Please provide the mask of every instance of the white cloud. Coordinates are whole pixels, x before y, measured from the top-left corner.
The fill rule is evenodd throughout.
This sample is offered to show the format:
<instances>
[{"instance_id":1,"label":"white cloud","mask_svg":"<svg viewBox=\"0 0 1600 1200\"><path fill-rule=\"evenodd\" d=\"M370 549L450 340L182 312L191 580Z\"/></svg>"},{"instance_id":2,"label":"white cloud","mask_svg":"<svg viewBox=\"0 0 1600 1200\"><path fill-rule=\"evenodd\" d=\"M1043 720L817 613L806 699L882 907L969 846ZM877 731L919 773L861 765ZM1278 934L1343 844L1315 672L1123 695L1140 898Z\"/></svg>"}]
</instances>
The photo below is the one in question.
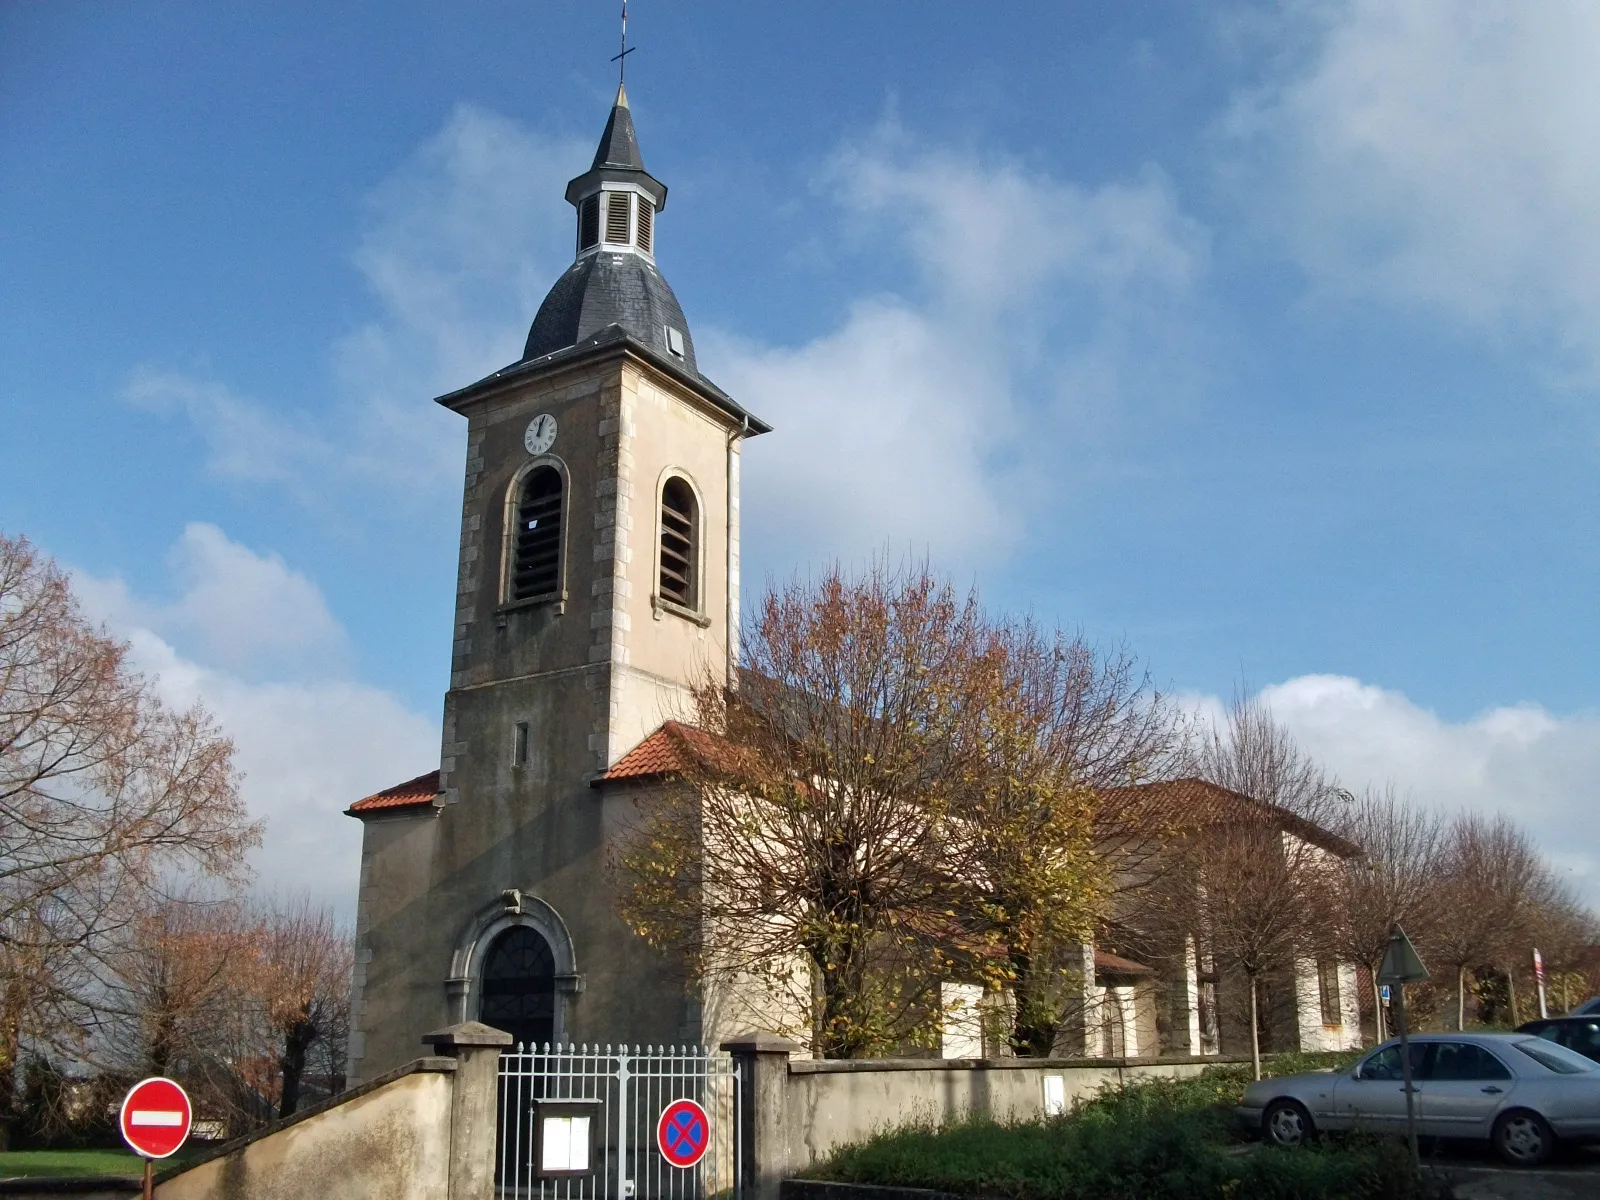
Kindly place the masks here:
<instances>
[{"instance_id":1,"label":"white cloud","mask_svg":"<svg viewBox=\"0 0 1600 1200\"><path fill-rule=\"evenodd\" d=\"M1533 703L1497 707L1464 721L1447 721L1397 692L1338 675L1308 675L1262 689L1261 696L1304 749L1333 770L1347 787L1391 783L1415 802L1449 811L1475 810L1506 813L1527 827L1543 850L1596 907L1600 907L1600 822L1595 821L1595 780L1600 778L1600 714L1590 712L1558 716Z\"/></svg>"},{"instance_id":2,"label":"white cloud","mask_svg":"<svg viewBox=\"0 0 1600 1200\"><path fill-rule=\"evenodd\" d=\"M262 889L309 893L353 918L359 864L360 826L342 811L356 799L438 764L438 723L408 710L395 695L339 676L336 669L344 635L314 584L275 555L257 555L209 525L190 525L168 559L181 597L169 604L137 596L120 580L74 571L74 587L89 615L129 642L134 667L157 679L158 694L173 707L203 702L235 744L244 797L253 816L266 819L264 843L252 858ZM265 655L274 658L280 677L292 663L300 666L291 676L263 682L246 677L234 667L257 665ZM180 652L173 640L192 635L195 653Z\"/></svg>"},{"instance_id":3,"label":"white cloud","mask_svg":"<svg viewBox=\"0 0 1600 1200\"><path fill-rule=\"evenodd\" d=\"M332 342L332 399L298 409L273 398L244 397L224 385L168 369L148 366L134 373L124 393L130 403L156 411L181 413L196 427L208 446L207 469L228 479L285 485L305 503L327 502L330 486L379 484L393 500L432 501L458 484L464 442L459 419L429 402L431 397L464 385L519 358L531 315L569 256L572 213L562 199L565 181L585 166L586 150L578 141L544 137L496 114L465 104L458 106L443 128L367 197L367 224L353 261L378 302L377 316Z\"/></svg>"},{"instance_id":4,"label":"white cloud","mask_svg":"<svg viewBox=\"0 0 1600 1200\"><path fill-rule=\"evenodd\" d=\"M114 626L131 629L145 628L218 668L246 674L260 671L325 674L343 663L347 650L346 635L313 582L274 553L260 554L230 540L215 525L191 522L166 558L178 597L165 603L136 598L119 579L102 580L79 574L78 587L88 609Z\"/></svg>"},{"instance_id":5,"label":"white cloud","mask_svg":"<svg viewBox=\"0 0 1600 1200\"><path fill-rule=\"evenodd\" d=\"M1167 180L1152 169L1133 181L1088 188L1002 162L917 145L889 123L863 143L846 147L826 166L817 185L861 233L856 251L909 257L916 279L915 294L860 298L840 327L801 346L757 346L722 331L702 331L699 353L711 374L779 431L749 446L745 486L748 520L797 558L849 558L887 547L929 552L944 565L1002 557L1029 533L1024 515L1082 462L1083 446L1169 389L1174 361L1188 358L1194 319L1187 306L1208 259L1206 232L1183 213Z\"/></svg>"},{"instance_id":6,"label":"white cloud","mask_svg":"<svg viewBox=\"0 0 1600 1200\"><path fill-rule=\"evenodd\" d=\"M1495 337L1529 338L1555 351L1554 365L1585 371L1590 384L1600 375L1600 143L1592 129L1600 107L1600 8L1587 0L1407 0L1321 0L1290 5L1276 28L1271 78L1238 97L1223 127L1239 192L1326 293L1413 304Z\"/></svg>"}]
</instances>

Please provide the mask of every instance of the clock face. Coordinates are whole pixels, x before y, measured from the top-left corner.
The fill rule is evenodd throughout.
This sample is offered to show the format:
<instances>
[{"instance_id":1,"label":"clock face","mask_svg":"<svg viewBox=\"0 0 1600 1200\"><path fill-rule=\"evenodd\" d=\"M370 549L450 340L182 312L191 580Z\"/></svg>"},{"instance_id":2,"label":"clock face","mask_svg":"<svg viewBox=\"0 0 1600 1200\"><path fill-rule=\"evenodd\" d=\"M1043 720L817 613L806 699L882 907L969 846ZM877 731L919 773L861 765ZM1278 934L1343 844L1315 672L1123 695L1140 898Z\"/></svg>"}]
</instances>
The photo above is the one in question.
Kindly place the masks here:
<instances>
[{"instance_id":1,"label":"clock face","mask_svg":"<svg viewBox=\"0 0 1600 1200\"><path fill-rule=\"evenodd\" d=\"M524 439L525 448L530 455L538 455L546 453L554 443L557 431L557 422L553 415L547 413L536 416L527 427Z\"/></svg>"}]
</instances>

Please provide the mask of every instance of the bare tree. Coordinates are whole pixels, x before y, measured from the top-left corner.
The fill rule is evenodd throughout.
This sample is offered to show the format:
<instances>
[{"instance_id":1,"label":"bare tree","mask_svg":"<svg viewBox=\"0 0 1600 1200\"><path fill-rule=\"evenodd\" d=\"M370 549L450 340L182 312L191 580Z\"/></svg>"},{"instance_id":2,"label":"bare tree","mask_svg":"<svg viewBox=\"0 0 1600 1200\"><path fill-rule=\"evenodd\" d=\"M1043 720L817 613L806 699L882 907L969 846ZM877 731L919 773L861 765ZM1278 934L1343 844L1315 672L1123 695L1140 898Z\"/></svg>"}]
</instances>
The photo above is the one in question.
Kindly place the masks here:
<instances>
[{"instance_id":1,"label":"bare tree","mask_svg":"<svg viewBox=\"0 0 1600 1200\"><path fill-rule=\"evenodd\" d=\"M128 668L125 646L90 625L80 613L64 573L23 539L0 536L0 969L0 1117L12 1111L15 1067L23 1037L70 1043L76 1035L63 1013L82 1000L75 990L93 978L82 957L134 914L144 911L173 876L186 871L228 880L243 874L245 851L259 839L238 795L231 746L201 706L174 713L161 704L147 680Z\"/></svg>"},{"instance_id":2,"label":"bare tree","mask_svg":"<svg viewBox=\"0 0 1600 1200\"><path fill-rule=\"evenodd\" d=\"M260 951L262 1006L268 1031L278 1047L279 1089L277 1116L289 1116L298 1109L312 1054L320 1049L327 1089L332 1093L342 1089L342 1060L349 1027L350 976L353 964L351 938L337 926L331 910L303 899L271 907L261 924Z\"/></svg>"},{"instance_id":3,"label":"bare tree","mask_svg":"<svg viewBox=\"0 0 1600 1200\"><path fill-rule=\"evenodd\" d=\"M1338 791L1322 769L1300 749L1259 698L1247 697L1241 688L1223 721L1206 732L1195 748L1194 763L1201 777L1236 794L1245 802L1220 812L1183 838L1177 849L1184 868L1165 891L1170 903L1196 905L1199 931L1220 972L1232 970L1245 977L1253 1072L1260 1078L1261 986L1267 976L1294 972L1302 959L1318 957L1331 944L1335 881L1341 861L1309 836L1318 822L1326 822L1338 803Z\"/></svg>"},{"instance_id":4,"label":"bare tree","mask_svg":"<svg viewBox=\"0 0 1600 1200\"><path fill-rule=\"evenodd\" d=\"M104 1012L122 1025L110 1040L111 1066L121 1066L128 1074L190 1075L198 1061L229 1041L222 1028L236 1018L254 963L254 947L239 904L233 900L210 901L185 896L162 899L128 925L117 949L105 955L115 970L104 995Z\"/></svg>"},{"instance_id":5,"label":"bare tree","mask_svg":"<svg viewBox=\"0 0 1600 1200\"><path fill-rule=\"evenodd\" d=\"M1507 953L1520 939L1515 935L1526 921L1544 871L1543 862L1522 829L1504 815L1489 818L1476 813L1463 813L1450 822L1443 841L1437 885L1433 893L1434 913L1430 943L1435 953L1455 971L1455 1027L1462 1030L1465 1020L1468 971L1480 965L1505 962Z\"/></svg>"},{"instance_id":6,"label":"bare tree","mask_svg":"<svg viewBox=\"0 0 1600 1200\"><path fill-rule=\"evenodd\" d=\"M694 691L693 727L669 726L683 767L677 783L647 805L615 855L624 917L639 935L683 954L691 970L734 986L754 979L808 1015L813 1049L824 1057L859 1057L937 1025L937 983L948 972L966 843L952 831L952 793L976 741L965 735L972 665L987 649L985 623L975 595L962 598L925 568L894 573L877 566L857 581L834 569L812 586L795 582L764 595L744 635L742 684L736 695L712 676Z\"/></svg>"},{"instance_id":7,"label":"bare tree","mask_svg":"<svg viewBox=\"0 0 1600 1200\"><path fill-rule=\"evenodd\" d=\"M1341 956L1366 967L1372 981L1376 1036L1380 1042L1387 1036L1377 977L1393 925L1401 924L1415 940L1425 943L1430 939L1435 909L1431 902L1439 881L1441 843L1445 824L1436 812L1416 808L1399 799L1391 787L1380 791L1368 788L1339 814L1338 833L1363 849L1363 858L1350 864L1338 875L1335 893L1335 944Z\"/></svg>"}]
</instances>

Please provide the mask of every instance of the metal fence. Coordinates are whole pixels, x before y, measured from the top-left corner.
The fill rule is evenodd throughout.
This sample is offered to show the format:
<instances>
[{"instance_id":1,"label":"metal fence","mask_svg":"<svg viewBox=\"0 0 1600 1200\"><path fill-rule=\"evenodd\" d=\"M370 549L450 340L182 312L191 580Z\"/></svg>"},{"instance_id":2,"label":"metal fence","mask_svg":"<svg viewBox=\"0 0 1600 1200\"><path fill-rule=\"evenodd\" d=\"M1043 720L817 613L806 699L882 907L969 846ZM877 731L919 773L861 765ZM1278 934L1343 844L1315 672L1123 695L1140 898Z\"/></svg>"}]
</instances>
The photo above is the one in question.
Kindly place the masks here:
<instances>
[{"instance_id":1,"label":"metal fence","mask_svg":"<svg viewBox=\"0 0 1600 1200\"><path fill-rule=\"evenodd\" d=\"M503 1052L499 1065L499 1115L496 1178L498 1196L550 1200L698 1200L739 1196L742 1167L737 1126L742 1080L732 1057L697 1047L546 1045ZM709 1145L697 1164L684 1169L671 1165L657 1145L657 1129L668 1107L678 1100L695 1100L709 1118Z\"/></svg>"}]
</instances>

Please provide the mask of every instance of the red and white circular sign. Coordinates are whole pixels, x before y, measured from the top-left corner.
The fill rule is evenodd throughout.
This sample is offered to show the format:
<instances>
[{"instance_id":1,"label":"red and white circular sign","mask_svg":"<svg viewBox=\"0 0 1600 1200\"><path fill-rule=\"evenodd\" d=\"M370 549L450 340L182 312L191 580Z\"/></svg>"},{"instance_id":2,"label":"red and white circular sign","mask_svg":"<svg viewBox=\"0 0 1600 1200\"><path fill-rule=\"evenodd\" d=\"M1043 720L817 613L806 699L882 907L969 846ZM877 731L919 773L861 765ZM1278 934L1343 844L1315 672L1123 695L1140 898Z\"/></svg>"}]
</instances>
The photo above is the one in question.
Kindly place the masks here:
<instances>
[{"instance_id":1,"label":"red and white circular sign","mask_svg":"<svg viewBox=\"0 0 1600 1200\"><path fill-rule=\"evenodd\" d=\"M658 1147L662 1155L672 1166L682 1169L690 1168L699 1163L709 1147L710 1137L709 1119L703 1107L692 1099L679 1099L668 1105L658 1121L657 1136Z\"/></svg>"},{"instance_id":2,"label":"red and white circular sign","mask_svg":"<svg viewBox=\"0 0 1600 1200\"><path fill-rule=\"evenodd\" d=\"M141 1081L130 1090L122 1105L120 1123L122 1136L134 1150L147 1158L160 1159L170 1156L182 1146L191 1130L192 1110L189 1098L177 1082L161 1077L153 1077Z\"/></svg>"}]
</instances>

